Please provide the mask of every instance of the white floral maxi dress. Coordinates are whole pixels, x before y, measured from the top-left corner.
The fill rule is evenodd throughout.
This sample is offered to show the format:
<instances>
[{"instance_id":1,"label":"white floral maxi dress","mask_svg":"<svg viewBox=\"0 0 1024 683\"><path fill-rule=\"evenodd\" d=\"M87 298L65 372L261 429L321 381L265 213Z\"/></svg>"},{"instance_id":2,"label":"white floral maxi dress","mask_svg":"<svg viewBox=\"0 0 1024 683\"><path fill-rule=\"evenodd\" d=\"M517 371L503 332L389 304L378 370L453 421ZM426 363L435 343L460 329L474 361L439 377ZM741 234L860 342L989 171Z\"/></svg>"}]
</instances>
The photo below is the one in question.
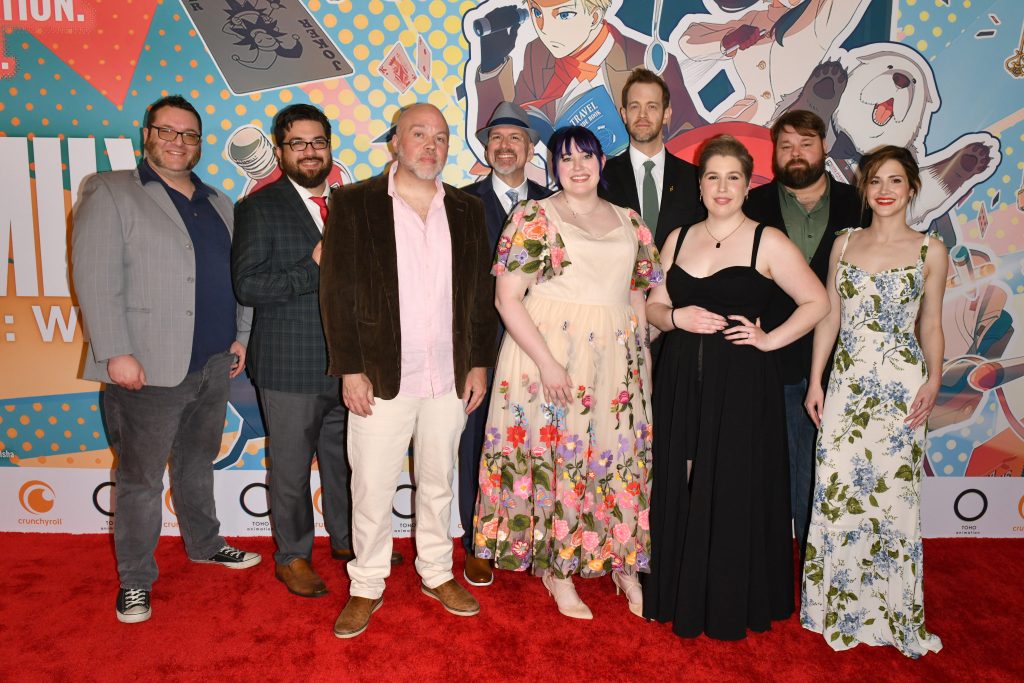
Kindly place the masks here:
<instances>
[{"instance_id":1,"label":"white floral maxi dress","mask_svg":"<svg viewBox=\"0 0 1024 683\"><path fill-rule=\"evenodd\" d=\"M553 570L557 576L599 576L609 572L648 572L650 547L649 523L651 427L648 372L639 322L630 302L631 289L646 289L663 278L650 233L636 213L615 207L622 224L602 237L594 237L559 214L551 199L521 203L514 211L499 242L493 272L500 277L527 277L532 281L523 303L555 358L566 367L574 386L574 401L564 408L545 402L538 367L507 333L504 338L496 365L479 475L480 486L474 525L476 556L494 559L497 567L510 570Z\"/></svg>"},{"instance_id":2,"label":"white floral maxi dress","mask_svg":"<svg viewBox=\"0 0 1024 683\"><path fill-rule=\"evenodd\" d=\"M840 651L862 643L894 646L911 658L941 649L941 640L926 630L923 595L923 560L920 527L920 484L925 445L925 426L912 431L904 422L915 394L929 374L913 330L924 288L924 264L929 239L926 235L916 264L872 274L842 260L849 237L848 233L840 255L835 282L841 302L840 332L817 441L814 499L803 573L800 622L807 629L822 633L832 648Z\"/></svg>"}]
</instances>

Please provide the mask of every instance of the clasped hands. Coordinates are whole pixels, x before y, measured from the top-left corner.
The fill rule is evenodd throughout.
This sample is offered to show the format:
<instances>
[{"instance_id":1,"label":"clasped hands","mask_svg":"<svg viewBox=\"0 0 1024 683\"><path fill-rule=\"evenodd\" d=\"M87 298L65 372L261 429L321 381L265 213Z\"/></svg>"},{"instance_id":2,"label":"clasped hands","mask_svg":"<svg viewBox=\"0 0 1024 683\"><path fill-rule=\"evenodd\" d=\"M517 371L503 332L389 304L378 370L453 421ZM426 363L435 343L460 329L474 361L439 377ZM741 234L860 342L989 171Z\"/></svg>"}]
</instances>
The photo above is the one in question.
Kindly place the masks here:
<instances>
[{"instance_id":1,"label":"clasped hands","mask_svg":"<svg viewBox=\"0 0 1024 683\"><path fill-rule=\"evenodd\" d=\"M741 315L721 316L695 304L671 310L670 319L675 327L696 334L713 334L724 331L723 336L729 341L737 345L748 345L763 351L775 350L770 334L760 328L760 318L753 322ZM739 324L729 325L729 320L735 321Z\"/></svg>"}]
</instances>

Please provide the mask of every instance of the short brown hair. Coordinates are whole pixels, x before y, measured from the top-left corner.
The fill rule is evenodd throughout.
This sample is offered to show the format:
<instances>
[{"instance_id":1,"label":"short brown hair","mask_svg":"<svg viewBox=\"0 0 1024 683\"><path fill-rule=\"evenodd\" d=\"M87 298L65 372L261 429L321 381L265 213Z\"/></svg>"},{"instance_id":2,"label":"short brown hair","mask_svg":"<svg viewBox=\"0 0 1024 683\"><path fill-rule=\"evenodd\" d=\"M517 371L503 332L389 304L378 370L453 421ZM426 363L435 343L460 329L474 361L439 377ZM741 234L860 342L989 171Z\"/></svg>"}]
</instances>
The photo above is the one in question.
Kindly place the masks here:
<instances>
[{"instance_id":1,"label":"short brown hair","mask_svg":"<svg viewBox=\"0 0 1024 683\"><path fill-rule=\"evenodd\" d=\"M788 125L801 135L817 135L820 139L824 140L826 136L826 124L818 115L810 111L797 109L788 111L778 118L771 127L770 133L773 144L777 142L778 137Z\"/></svg>"},{"instance_id":2,"label":"short brown hair","mask_svg":"<svg viewBox=\"0 0 1024 683\"><path fill-rule=\"evenodd\" d=\"M643 67L639 67L632 70L622 89L620 106L624 108L627 106L628 98L628 93L631 87L636 84L656 84L661 88L662 94L662 102L663 108L667 109L670 105L670 93L666 84L662 78L653 72Z\"/></svg>"},{"instance_id":3,"label":"short brown hair","mask_svg":"<svg viewBox=\"0 0 1024 683\"><path fill-rule=\"evenodd\" d=\"M698 177L703 178L709 159L715 156L733 157L740 161L742 171L748 183L752 177L753 167L753 159L747 148L733 136L725 134L721 134L711 138L704 143L700 149L698 168L699 172Z\"/></svg>"},{"instance_id":4,"label":"short brown hair","mask_svg":"<svg viewBox=\"0 0 1024 683\"><path fill-rule=\"evenodd\" d=\"M872 151L862 157L859 164L857 183L857 188L861 195L862 201L866 201L866 191L871 179L882 165L888 161L895 161L900 164L914 193L914 198L919 193L922 185L920 175L919 165L913 155L905 148L887 144Z\"/></svg>"}]
</instances>

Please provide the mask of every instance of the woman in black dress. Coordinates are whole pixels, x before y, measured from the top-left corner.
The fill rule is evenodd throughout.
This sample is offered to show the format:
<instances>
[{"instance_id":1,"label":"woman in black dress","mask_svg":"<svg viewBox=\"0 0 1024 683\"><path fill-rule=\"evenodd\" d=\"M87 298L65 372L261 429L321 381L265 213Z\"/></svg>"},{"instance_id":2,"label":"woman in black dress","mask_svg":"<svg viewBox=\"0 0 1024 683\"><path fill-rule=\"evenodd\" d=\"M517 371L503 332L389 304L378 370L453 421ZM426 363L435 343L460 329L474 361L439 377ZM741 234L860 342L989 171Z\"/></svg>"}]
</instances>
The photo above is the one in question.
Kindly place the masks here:
<instances>
[{"instance_id":1,"label":"woman in black dress","mask_svg":"<svg viewBox=\"0 0 1024 683\"><path fill-rule=\"evenodd\" d=\"M653 377L654 469L650 522L652 542L651 574L644 589L644 617L672 622L676 634L692 638L702 633L723 640L743 639L748 631L768 631L772 620L789 618L794 609L793 552L789 504L788 465L782 388L771 352L806 334L829 310L826 292L796 246L779 230L752 222L742 210L753 166L749 151L730 135L711 138L700 151L699 170L701 197L709 213L706 221L671 232L661 253L667 281L651 291L647 305L648 321L666 334ZM760 328L758 319L779 287L799 305L787 322L768 333Z\"/></svg>"}]
</instances>

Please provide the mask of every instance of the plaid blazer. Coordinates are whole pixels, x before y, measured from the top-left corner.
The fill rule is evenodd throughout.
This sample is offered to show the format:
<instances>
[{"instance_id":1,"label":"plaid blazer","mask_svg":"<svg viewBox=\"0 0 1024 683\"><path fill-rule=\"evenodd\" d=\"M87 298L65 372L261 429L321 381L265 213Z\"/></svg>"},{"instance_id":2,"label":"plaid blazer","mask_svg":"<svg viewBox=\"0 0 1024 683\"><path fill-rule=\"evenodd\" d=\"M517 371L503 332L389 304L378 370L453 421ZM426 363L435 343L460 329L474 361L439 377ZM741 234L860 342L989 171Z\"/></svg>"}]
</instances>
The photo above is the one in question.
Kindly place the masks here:
<instances>
[{"instance_id":1,"label":"plaid blazer","mask_svg":"<svg viewBox=\"0 0 1024 683\"><path fill-rule=\"evenodd\" d=\"M338 388L338 380L327 375L328 360L319 307L319 268L311 256L321 234L298 193L287 178L283 176L278 181L239 201L234 208L235 230L232 251L232 276L237 298L254 309L254 321L248 349L247 367L253 383L260 388L297 393L314 394Z\"/></svg>"}]
</instances>

